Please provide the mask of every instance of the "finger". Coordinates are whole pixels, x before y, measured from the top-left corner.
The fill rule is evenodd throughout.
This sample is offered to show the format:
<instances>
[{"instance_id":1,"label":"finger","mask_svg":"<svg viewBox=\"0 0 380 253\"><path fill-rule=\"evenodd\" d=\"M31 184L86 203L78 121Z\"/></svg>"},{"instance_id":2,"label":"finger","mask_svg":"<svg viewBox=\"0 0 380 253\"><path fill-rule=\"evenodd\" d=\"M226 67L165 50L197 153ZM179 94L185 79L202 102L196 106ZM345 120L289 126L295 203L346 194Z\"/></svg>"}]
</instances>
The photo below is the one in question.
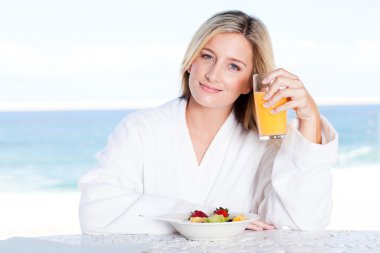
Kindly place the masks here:
<instances>
[{"instance_id":1,"label":"finger","mask_svg":"<svg viewBox=\"0 0 380 253\"><path fill-rule=\"evenodd\" d=\"M251 223L251 225L250 223L247 227L247 229L258 231L264 230L263 229L263 228Z\"/></svg>"},{"instance_id":2,"label":"finger","mask_svg":"<svg viewBox=\"0 0 380 253\"><path fill-rule=\"evenodd\" d=\"M262 221L258 220L251 223L252 224L253 224L262 228L269 230L274 229L274 226L270 224L268 224Z\"/></svg>"},{"instance_id":3,"label":"finger","mask_svg":"<svg viewBox=\"0 0 380 253\"><path fill-rule=\"evenodd\" d=\"M277 77L274 82L270 85L269 89L262 99L264 99L268 100L269 99L279 90L285 88L302 88L303 86L302 82L300 80L296 80L285 77Z\"/></svg>"},{"instance_id":4,"label":"finger","mask_svg":"<svg viewBox=\"0 0 380 253\"><path fill-rule=\"evenodd\" d=\"M265 108L269 108L276 104L280 99L284 98L288 98L295 99L299 94L301 92L296 89L280 89L273 95L271 99L264 103L263 105Z\"/></svg>"},{"instance_id":5,"label":"finger","mask_svg":"<svg viewBox=\"0 0 380 253\"><path fill-rule=\"evenodd\" d=\"M265 108L269 108L276 104L281 99L285 98L289 98L292 100L296 100L301 98L305 96L306 95L304 90L302 89L280 89L274 94L270 100L263 104L263 105Z\"/></svg>"},{"instance_id":6,"label":"finger","mask_svg":"<svg viewBox=\"0 0 380 253\"><path fill-rule=\"evenodd\" d=\"M287 77L280 76L280 77L275 78L272 83L271 86L276 85L279 87L286 88L302 88L303 86L303 85L302 81L298 79L294 79Z\"/></svg>"},{"instance_id":7,"label":"finger","mask_svg":"<svg viewBox=\"0 0 380 253\"><path fill-rule=\"evenodd\" d=\"M291 109L298 110L296 109L304 107L305 101L304 101L305 99L303 97L302 99L294 100L292 100L282 105L277 107L271 111L271 112L275 114L280 112L283 111Z\"/></svg>"},{"instance_id":8,"label":"finger","mask_svg":"<svg viewBox=\"0 0 380 253\"><path fill-rule=\"evenodd\" d=\"M288 78L296 80L299 79L298 76L295 75L289 72L282 68L279 68L275 70L268 73L263 80L263 83L269 83L276 78L281 76L288 77Z\"/></svg>"}]
</instances>

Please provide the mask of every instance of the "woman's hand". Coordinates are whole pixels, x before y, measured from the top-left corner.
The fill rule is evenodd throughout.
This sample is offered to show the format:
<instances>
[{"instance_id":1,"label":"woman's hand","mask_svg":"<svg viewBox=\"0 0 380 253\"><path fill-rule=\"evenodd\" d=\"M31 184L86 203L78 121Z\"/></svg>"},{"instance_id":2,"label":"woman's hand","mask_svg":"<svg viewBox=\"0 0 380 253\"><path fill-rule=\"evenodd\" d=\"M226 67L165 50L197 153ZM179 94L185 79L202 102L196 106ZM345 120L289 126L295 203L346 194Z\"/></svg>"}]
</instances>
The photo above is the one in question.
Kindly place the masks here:
<instances>
[{"instance_id":1,"label":"woman's hand","mask_svg":"<svg viewBox=\"0 0 380 253\"><path fill-rule=\"evenodd\" d=\"M258 220L256 221L254 221L250 223L247 227L247 229L259 231L264 230L272 230L276 228L273 225L265 223L265 222Z\"/></svg>"},{"instance_id":2,"label":"woman's hand","mask_svg":"<svg viewBox=\"0 0 380 253\"><path fill-rule=\"evenodd\" d=\"M320 115L316 103L310 95L299 78L295 75L283 69L279 68L267 74L263 81L264 84L268 83L272 83L268 91L264 97L265 100L269 100L263 106L269 108L282 98L287 98L288 102L275 108L272 112L275 113L289 109L294 109L299 120L299 131L306 139L314 143L321 144L321 130Z\"/></svg>"}]
</instances>

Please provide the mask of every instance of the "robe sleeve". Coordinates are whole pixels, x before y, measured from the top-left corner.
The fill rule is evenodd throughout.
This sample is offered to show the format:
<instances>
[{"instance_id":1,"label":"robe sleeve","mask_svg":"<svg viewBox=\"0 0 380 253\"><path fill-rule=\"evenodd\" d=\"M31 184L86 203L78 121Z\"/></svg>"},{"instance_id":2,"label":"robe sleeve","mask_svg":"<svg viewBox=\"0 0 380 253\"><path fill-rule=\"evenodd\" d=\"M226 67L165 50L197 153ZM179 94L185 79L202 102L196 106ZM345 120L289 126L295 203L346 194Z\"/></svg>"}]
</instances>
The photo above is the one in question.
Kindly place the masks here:
<instances>
[{"instance_id":1,"label":"robe sleeve","mask_svg":"<svg viewBox=\"0 0 380 253\"><path fill-rule=\"evenodd\" d=\"M267 151L263 157L259 167L258 184L256 196L254 196L254 206L258 207L257 212L266 222L273 224L279 229L289 227L293 229L310 230L325 228L329 224L332 208L332 178L330 168L337 164L338 152L338 135L331 125L326 119L322 117L322 145L312 143L306 140L297 129L297 125L296 120L290 124L287 136L281 144L274 144L268 141Z\"/></svg>"},{"instance_id":2,"label":"robe sleeve","mask_svg":"<svg viewBox=\"0 0 380 253\"><path fill-rule=\"evenodd\" d=\"M207 208L178 199L168 197L152 195L144 193L143 173L144 173L143 150L143 145L138 127L128 123L128 120L123 120L109 138L106 148L101 152L97 154L98 163L98 167L81 177L78 184L82 194L79 209L79 216L81 229L84 234L155 234L170 233L174 231L170 225L160 221L155 221L140 217L139 215L152 216L157 216L172 213L189 212L198 209L208 210Z\"/></svg>"}]
</instances>

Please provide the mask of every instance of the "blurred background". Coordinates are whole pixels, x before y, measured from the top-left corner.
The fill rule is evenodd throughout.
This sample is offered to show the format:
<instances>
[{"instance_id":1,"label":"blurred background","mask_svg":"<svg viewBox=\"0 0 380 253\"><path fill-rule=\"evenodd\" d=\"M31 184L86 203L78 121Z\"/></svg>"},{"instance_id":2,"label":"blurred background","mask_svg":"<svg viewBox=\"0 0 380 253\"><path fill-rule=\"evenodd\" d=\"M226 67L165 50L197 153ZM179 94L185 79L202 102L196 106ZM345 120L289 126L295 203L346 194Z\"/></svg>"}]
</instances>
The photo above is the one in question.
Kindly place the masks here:
<instances>
[{"instance_id":1,"label":"blurred background","mask_svg":"<svg viewBox=\"0 0 380 253\"><path fill-rule=\"evenodd\" d=\"M380 175L380 90L377 79L380 67L380 2L367 0L303 1L299 0L279 1L188 1L150 0L132 1L29 1L0 1L0 197L3 205L0 211L0 239L18 235L32 236L65 233L80 233L77 217L79 195L76 184L81 175L96 166L95 154L106 145L108 136L123 117L131 111L161 104L178 96L180 85L179 69L186 47L197 28L209 17L219 11L237 9L257 17L265 23L271 35L277 65L298 75L319 105L321 113L333 123L340 135L339 164L333 169L335 205L330 229L380 229L380 223L375 215L380 209L380 202L374 194L379 187L376 180Z\"/></svg>"}]
</instances>

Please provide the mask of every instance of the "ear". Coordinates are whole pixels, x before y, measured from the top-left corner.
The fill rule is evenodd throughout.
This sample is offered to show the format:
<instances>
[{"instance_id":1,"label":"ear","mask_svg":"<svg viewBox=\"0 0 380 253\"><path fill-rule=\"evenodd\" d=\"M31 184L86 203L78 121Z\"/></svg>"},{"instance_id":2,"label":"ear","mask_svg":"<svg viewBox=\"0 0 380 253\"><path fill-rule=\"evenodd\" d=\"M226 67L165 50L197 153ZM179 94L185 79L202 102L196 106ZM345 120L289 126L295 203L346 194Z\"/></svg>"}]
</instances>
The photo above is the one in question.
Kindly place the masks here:
<instances>
[{"instance_id":1,"label":"ear","mask_svg":"<svg viewBox=\"0 0 380 253\"><path fill-rule=\"evenodd\" d=\"M192 66L191 64L187 70L188 73L192 72L191 71Z\"/></svg>"}]
</instances>

